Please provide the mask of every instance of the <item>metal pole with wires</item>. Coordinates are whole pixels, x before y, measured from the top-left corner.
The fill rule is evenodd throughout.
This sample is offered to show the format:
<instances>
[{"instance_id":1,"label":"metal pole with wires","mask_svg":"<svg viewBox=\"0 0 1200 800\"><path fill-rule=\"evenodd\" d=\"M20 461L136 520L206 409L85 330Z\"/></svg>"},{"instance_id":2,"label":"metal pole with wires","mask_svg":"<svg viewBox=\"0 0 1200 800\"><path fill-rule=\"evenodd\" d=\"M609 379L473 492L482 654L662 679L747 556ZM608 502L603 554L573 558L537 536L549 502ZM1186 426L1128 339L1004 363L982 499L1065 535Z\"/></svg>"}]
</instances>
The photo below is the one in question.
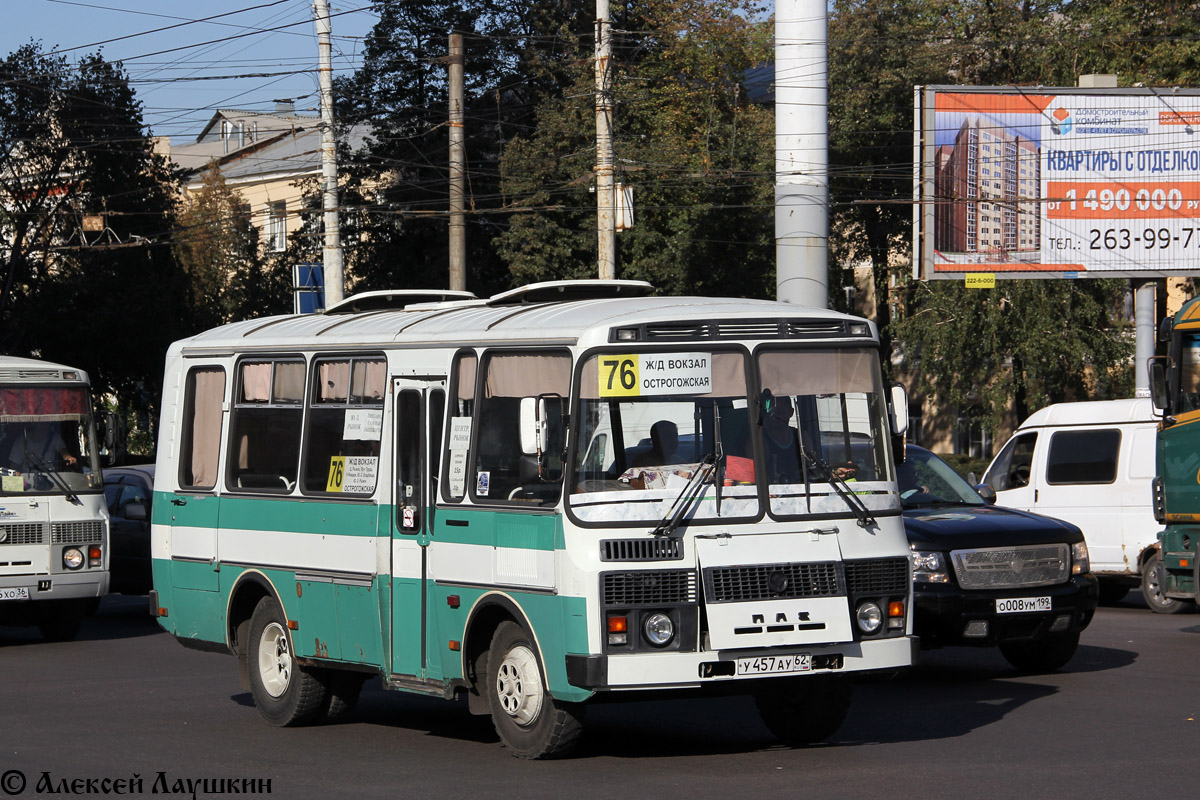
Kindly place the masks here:
<instances>
[{"instance_id":1,"label":"metal pole with wires","mask_svg":"<svg viewBox=\"0 0 1200 800\"><path fill-rule=\"evenodd\" d=\"M313 4L315 25L318 37L321 125L321 140L324 225L324 240L323 255L326 308L342 301L344 292L344 275L338 211L338 185L336 155L336 141L334 125L331 53L331 27L329 6L327 0L314 0Z\"/></svg>"}]
</instances>

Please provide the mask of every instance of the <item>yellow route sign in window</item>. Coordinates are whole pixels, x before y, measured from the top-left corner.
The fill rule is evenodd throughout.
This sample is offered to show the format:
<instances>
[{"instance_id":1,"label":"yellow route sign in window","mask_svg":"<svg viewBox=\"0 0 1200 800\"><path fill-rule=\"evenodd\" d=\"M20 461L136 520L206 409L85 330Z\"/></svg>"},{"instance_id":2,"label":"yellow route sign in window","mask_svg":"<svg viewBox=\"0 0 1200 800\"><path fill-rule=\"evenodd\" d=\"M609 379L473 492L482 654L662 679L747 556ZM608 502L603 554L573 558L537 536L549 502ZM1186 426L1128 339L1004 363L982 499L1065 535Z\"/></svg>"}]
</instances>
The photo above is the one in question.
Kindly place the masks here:
<instances>
[{"instance_id":1,"label":"yellow route sign in window","mask_svg":"<svg viewBox=\"0 0 1200 800\"><path fill-rule=\"evenodd\" d=\"M693 395L710 393L712 389L712 354L705 352L663 352L656 353L602 355L598 358L599 372L599 396L604 397L632 397L654 395Z\"/></svg>"}]
</instances>

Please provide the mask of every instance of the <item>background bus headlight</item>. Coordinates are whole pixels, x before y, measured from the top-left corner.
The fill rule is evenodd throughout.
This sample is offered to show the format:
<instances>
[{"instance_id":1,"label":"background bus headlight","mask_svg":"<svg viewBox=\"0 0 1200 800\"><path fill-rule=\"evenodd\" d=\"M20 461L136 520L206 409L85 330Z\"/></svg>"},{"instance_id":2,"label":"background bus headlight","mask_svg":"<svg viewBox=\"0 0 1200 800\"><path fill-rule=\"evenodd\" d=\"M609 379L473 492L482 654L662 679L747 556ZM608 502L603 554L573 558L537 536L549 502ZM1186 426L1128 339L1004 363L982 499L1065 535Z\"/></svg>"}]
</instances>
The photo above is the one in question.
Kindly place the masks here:
<instances>
[{"instance_id":1,"label":"background bus headlight","mask_svg":"<svg viewBox=\"0 0 1200 800\"><path fill-rule=\"evenodd\" d=\"M64 550L62 558L63 566L68 569L72 570L76 570L82 567L85 561L84 553L78 548L72 547Z\"/></svg>"},{"instance_id":2,"label":"background bus headlight","mask_svg":"<svg viewBox=\"0 0 1200 800\"><path fill-rule=\"evenodd\" d=\"M878 604L872 601L867 601L860 604L857 609L856 616L858 627L863 633L870 634L874 634L880 630L883 620L883 614Z\"/></svg>"},{"instance_id":3,"label":"background bus headlight","mask_svg":"<svg viewBox=\"0 0 1200 800\"><path fill-rule=\"evenodd\" d=\"M669 644L674 636L674 624L668 615L660 612L656 612L647 616L643 623L643 633L647 642L656 647L663 647Z\"/></svg>"}]
</instances>

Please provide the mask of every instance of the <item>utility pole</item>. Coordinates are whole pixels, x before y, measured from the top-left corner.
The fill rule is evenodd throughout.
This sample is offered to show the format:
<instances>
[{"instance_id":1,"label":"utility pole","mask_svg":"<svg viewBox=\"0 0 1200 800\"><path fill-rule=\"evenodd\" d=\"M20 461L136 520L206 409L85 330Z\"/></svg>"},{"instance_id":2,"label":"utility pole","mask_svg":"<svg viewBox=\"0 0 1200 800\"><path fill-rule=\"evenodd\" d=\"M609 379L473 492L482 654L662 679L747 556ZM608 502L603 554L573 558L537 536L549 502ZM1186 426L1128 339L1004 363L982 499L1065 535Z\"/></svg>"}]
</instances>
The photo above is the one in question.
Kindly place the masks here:
<instances>
[{"instance_id":1,"label":"utility pole","mask_svg":"<svg viewBox=\"0 0 1200 800\"><path fill-rule=\"evenodd\" d=\"M325 302L327 308L342 301L344 293L344 275L338 212L338 186L336 156L336 141L334 128L331 53L331 26L328 0L313 0L315 25L318 37L319 63L319 79L321 106L323 204L325 229L323 255L325 286Z\"/></svg>"},{"instance_id":2,"label":"utility pole","mask_svg":"<svg viewBox=\"0 0 1200 800\"><path fill-rule=\"evenodd\" d=\"M829 229L827 0L776 0L775 63L776 171L775 229L777 264L777 299L806 306L828 308L828 237Z\"/></svg>"},{"instance_id":3,"label":"utility pole","mask_svg":"<svg viewBox=\"0 0 1200 800\"><path fill-rule=\"evenodd\" d=\"M596 34L595 55L596 161L594 170L596 182L598 243L598 278L603 279L615 279L615 203L614 176L615 162L612 137L612 89L611 56L612 51L610 9L609 0L596 0Z\"/></svg>"},{"instance_id":4,"label":"utility pole","mask_svg":"<svg viewBox=\"0 0 1200 800\"><path fill-rule=\"evenodd\" d=\"M465 151L463 122L464 66L462 34L452 32L449 37L448 75L449 79L449 161L450 183L449 193L450 203L449 232L449 289L461 291L465 289L465 218L464 213L465 181Z\"/></svg>"}]
</instances>

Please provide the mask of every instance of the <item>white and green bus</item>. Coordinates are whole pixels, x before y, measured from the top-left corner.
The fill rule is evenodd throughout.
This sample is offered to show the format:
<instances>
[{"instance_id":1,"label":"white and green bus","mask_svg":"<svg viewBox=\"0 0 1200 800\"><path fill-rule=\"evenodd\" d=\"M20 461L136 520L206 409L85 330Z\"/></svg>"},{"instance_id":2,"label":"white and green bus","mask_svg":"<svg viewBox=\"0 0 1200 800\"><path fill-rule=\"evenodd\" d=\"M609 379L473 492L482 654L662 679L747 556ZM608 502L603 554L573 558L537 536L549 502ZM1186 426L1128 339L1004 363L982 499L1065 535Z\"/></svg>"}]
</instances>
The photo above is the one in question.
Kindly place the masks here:
<instances>
[{"instance_id":1,"label":"white and green bus","mask_svg":"<svg viewBox=\"0 0 1200 800\"><path fill-rule=\"evenodd\" d=\"M80 629L87 609L109 590L108 515L104 497L88 376L78 368L37 360L0 355L0 625L36 625L47 639L59 641L73 639Z\"/></svg>"},{"instance_id":2,"label":"white and green bus","mask_svg":"<svg viewBox=\"0 0 1200 800\"><path fill-rule=\"evenodd\" d=\"M851 674L910 665L910 564L895 480L893 442L907 413L902 392L884 391L877 335L870 322L838 313L765 301L650 296L650 285L632 280L539 283L482 300L444 293L394 292L351 298L322 315L286 316L233 323L173 344L167 356L153 513L154 614L184 646L232 653L262 716L276 726L335 719L352 709L365 678L378 677L387 688L466 700L474 713L491 715L501 740L518 757L563 755L578 739L587 703L671 691L754 694L768 728L792 744L818 741L836 732L848 706Z\"/></svg>"}]
</instances>

